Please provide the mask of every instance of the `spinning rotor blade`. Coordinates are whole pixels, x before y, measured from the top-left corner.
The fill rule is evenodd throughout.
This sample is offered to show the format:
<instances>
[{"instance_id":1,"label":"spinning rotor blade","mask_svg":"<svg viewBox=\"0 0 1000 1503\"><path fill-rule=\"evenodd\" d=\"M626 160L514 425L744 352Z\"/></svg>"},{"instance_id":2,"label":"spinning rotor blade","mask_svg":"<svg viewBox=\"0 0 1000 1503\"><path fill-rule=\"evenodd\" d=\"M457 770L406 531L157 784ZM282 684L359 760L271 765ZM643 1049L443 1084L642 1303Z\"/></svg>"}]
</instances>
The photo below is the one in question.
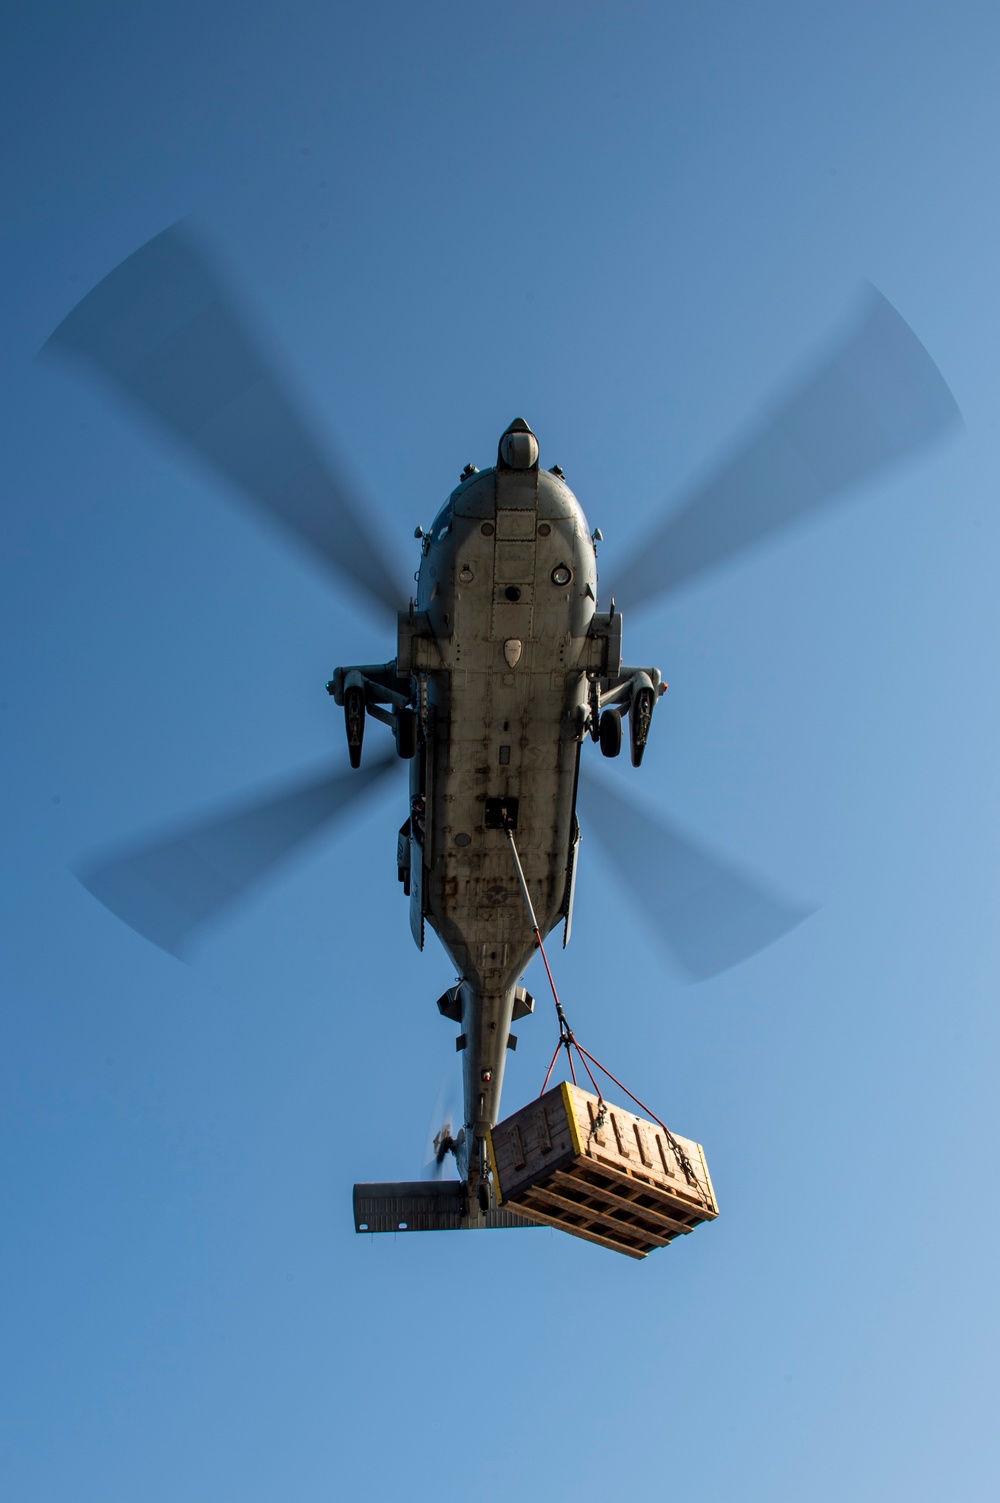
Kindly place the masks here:
<instances>
[{"instance_id":1,"label":"spinning rotor blade","mask_svg":"<svg viewBox=\"0 0 1000 1503\"><path fill-rule=\"evenodd\" d=\"M449 1147L463 1127L464 1111L461 1077L455 1067L450 1067L442 1079L433 1111L426 1131L420 1176L425 1179L440 1179L446 1175L452 1179L455 1174L455 1159Z\"/></svg>"},{"instance_id":2,"label":"spinning rotor blade","mask_svg":"<svg viewBox=\"0 0 1000 1503\"><path fill-rule=\"evenodd\" d=\"M615 591L624 606L631 607L673 589L789 523L829 503L847 488L915 450L961 418L955 400L935 364L910 328L884 297L871 287L860 326L826 353L783 405L657 529L615 579Z\"/></svg>"},{"instance_id":3,"label":"spinning rotor blade","mask_svg":"<svg viewBox=\"0 0 1000 1503\"><path fill-rule=\"evenodd\" d=\"M344 811L363 793L381 780L398 759L391 754L356 771L325 773L265 795L235 811L210 817L175 834L76 870L79 880L102 903L133 929L169 953L180 955L192 931L215 917L303 842Z\"/></svg>"},{"instance_id":4,"label":"spinning rotor blade","mask_svg":"<svg viewBox=\"0 0 1000 1503\"><path fill-rule=\"evenodd\" d=\"M621 797L609 783L581 771L581 782L588 789L581 819L598 835L636 901L677 964L692 980L705 980L736 965L782 937L813 911L790 906L769 893L757 880L707 852L689 838Z\"/></svg>"},{"instance_id":5,"label":"spinning rotor blade","mask_svg":"<svg viewBox=\"0 0 1000 1503\"><path fill-rule=\"evenodd\" d=\"M231 482L370 596L380 607L395 611L407 597L384 560L360 500L323 454L299 416L270 361L257 344L206 255L176 224L141 247L104 278L73 310L49 338L44 349L81 358Z\"/></svg>"}]
</instances>

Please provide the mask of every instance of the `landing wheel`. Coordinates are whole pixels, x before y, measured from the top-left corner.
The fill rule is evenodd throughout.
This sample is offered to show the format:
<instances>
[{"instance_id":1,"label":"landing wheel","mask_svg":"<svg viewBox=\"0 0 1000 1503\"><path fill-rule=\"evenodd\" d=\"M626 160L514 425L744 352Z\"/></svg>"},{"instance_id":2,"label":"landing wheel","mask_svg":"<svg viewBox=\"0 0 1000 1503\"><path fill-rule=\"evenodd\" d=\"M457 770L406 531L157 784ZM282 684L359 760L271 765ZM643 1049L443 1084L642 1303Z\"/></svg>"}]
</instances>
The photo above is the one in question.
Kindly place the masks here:
<instances>
[{"instance_id":1,"label":"landing wheel","mask_svg":"<svg viewBox=\"0 0 1000 1503\"><path fill-rule=\"evenodd\" d=\"M412 759L416 752L417 738L417 718L415 710L407 705L396 712L396 748L399 758L407 760Z\"/></svg>"},{"instance_id":2,"label":"landing wheel","mask_svg":"<svg viewBox=\"0 0 1000 1503\"><path fill-rule=\"evenodd\" d=\"M641 763L649 733L655 698L654 691L650 688L643 688L637 692L632 702L629 719L630 737L630 750L632 765L638 767Z\"/></svg>"},{"instance_id":3,"label":"landing wheel","mask_svg":"<svg viewBox=\"0 0 1000 1503\"><path fill-rule=\"evenodd\" d=\"M477 1195L479 1208L482 1214L487 1214L490 1207L490 1193L488 1184L481 1180L477 1187Z\"/></svg>"},{"instance_id":4,"label":"landing wheel","mask_svg":"<svg viewBox=\"0 0 1000 1503\"><path fill-rule=\"evenodd\" d=\"M610 709L604 711L600 718L599 729L599 737L602 754L606 757L613 758L620 754L623 736L621 714L616 710Z\"/></svg>"},{"instance_id":5,"label":"landing wheel","mask_svg":"<svg viewBox=\"0 0 1000 1503\"><path fill-rule=\"evenodd\" d=\"M365 723L365 701L363 688L354 685L344 692L344 708L350 763L353 769L360 767Z\"/></svg>"}]
</instances>

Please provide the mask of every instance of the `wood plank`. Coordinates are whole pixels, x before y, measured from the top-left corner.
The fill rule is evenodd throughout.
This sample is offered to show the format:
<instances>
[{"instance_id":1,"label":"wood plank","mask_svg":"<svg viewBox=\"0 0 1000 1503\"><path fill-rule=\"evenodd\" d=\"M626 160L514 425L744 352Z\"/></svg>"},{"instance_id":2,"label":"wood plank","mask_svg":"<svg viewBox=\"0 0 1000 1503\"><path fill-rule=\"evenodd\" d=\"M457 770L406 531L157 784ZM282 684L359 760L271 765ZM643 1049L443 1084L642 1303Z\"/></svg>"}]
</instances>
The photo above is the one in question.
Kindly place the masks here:
<instances>
[{"instance_id":1,"label":"wood plank","mask_svg":"<svg viewBox=\"0 0 1000 1503\"><path fill-rule=\"evenodd\" d=\"M586 1190L586 1192L609 1203L615 1208L625 1209L643 1216L647 1216L655 1223L669 1227L674 1234L687 1234L693 1229L691 1225L672 1218L661 1211L640 1205L634 1200L619 1196L613 1192L593 1185L587 1180L576 1178L564 1171L555 1171L551 1177L557 1184Z\"/></svg>"},{"instance_id":2,"label":"wood plank","mask_svg":"<svg viewBox=\"0 0 1000 1503\"><path fill-rule=\"evenodd\" d=\"M704 1194L700 1185L697 1192L687 1181L669 1180L662 1176L656 1177L631 1168L625 1161L615 1160L603 1153L589 1152L584 1159L576 1160L582 1164L588 1161L598 1165L610 1173L674 1198L711 1217L717 1214L714 1198Z\"/></svg>"},{"instance_id":3,"label":"wood plank","mask_svg":"<svg viewBox=\"0 0 1000 1503\"><path fill-rule=\"evenodd\" d=\"M579 1134L584 1143L587 1155L627 1173L639 1158L656 1183L666 1185L679 1182L694 1191L718 1212L702 1146L677 1134L669 1135L689 1160L697 1184L691 1187L676 1153L664 1136L660 1126L639 1116L632 1110L605 1101L609 1118L600 1134L595 1133L597 1098L580 1087L570 1087L570 1097ZM638 1155L633 1154L631 1138L635 1133ZM627 1151L621 1152L618 1146L624 1137ZM704 1182L699 1170L704 1170ZM655 1162L662 1157L662 1165Z\"/></svg>"},{"instance_id":4,"label":"wood plank","mask_svg":"<svg viewBox=\"0 0 1000 1503\"><path fill-rule=\"evenodd\" d=\"M643 1251L582 1228L568 1226L557 1218L538 1208L518 1203L518 1213L541 1224L547 1225L557 1230L591 1241L608 1249L638 1259L648 1257L648 1251Z\"/></svg>"},{"instance_id":5,"label":"wood plank","mask_svg":"<svg viewBox=\"0 0 1000 1503\"><path fill-rule=\"evenodd\" d=\"M672 1239L672 1235L664 1236L659 1232L640 1224L619 1222L601 1212L600 1208L586 1207L566 1198L553 1189L537 1185L532 1188L531 1194L535 1197L542 1196L545 1203L552 1203L558 1208L575 1216L584 1216L608 1230L615 1229L635 1235L637 1239L648 1242L655 1246L667 1246ZM564 1226L564 1230L575 1231L576 1227L572 1225Z\"/></svg>"},{"instance_id":6,"label":"wood plank","mask_svg":"<svg viewBox=\"0 0 1000 1503\"><path fill-rule=\"evenodd\" d=\"M674 1186L664 1187L635 1176L627 1176L603 1162L599 1172L617 1186L616 1192L629 1199L651 1193L661 1197L666 1201L681 1202L677 1209L685 1214L693 1213L704 1219L712 1219L716 1212L704 1203L689 1201ZM574 1161L571 1172L578 1174L580 1183L592 1183L586 1172L590 1164L589 1160L581 1158Z\"/></svg>"}]
</instances>

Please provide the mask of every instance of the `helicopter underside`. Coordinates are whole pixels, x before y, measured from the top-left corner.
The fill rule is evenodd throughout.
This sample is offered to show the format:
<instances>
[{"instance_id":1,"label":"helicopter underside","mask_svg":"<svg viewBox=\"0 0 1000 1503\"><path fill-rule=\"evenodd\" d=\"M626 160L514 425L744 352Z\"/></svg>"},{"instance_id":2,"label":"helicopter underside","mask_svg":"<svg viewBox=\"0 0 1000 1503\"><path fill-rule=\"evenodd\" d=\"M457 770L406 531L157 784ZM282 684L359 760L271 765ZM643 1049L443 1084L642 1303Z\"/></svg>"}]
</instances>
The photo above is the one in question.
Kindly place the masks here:
<instances>
[{"instance_id":1,"label":"helicopter underside","mask_svg":"<svg viewBox=\"0 0 1000 1503\"><path fill-rule=\"evenodd\" d=\"M409 651L417 684L423 737L412 766L410 840L411 916L415 938L422 943L424 921L436 931L462 979L450 1015L461 1021L466 1129L480 1141L497 1119L517 981L535 950L534 936L515 872L507 831L513 833L542 936L564 921L568 937L579 831L575 807L580 750L588 725L592 683L616 684L620 671L620 618L596 615L596 557L583 512L563 480L536 468L477 473L453 494L450 507L427 541L419 577L420 637L406 617L401 622L401 653Z\"/></svg>"},{"instance_id":2,"label":"helicopter underside","mask_svg":"<svg viewBox=\"0 0 1000 1503\"><path fill-rule=\"evenodd\" d=\"M423 543L417 599L399 618L398 659L372 668L338 669L327 687L347 713L350 770L325 767L81 865L80 880L111 911L163 949L177 954L267 874L393 772L393 752L360 766L365 712L393 727L398 755L411 761L411 810L399 851L400 874L410 890L412 929L422 947L426 922L438 933L462 978L441 1010L461 1026L468 1133L477 1143L497 1114L510 1021L526 1003L515 986L535 944L516 883L507 827L512 829L542 933L571 916L580 746L589 732L608 756L618 755L626 710L633 763L638 766L661 682L655 669L621 669L621 616L597 613L595 535L558 469L539 471L537 438L517 419L501 437L496 468L479 473L470 465ZM314 435L210 255L186 226L171 226L134 252L84 297L47 340L46 350L72 359L136 405L183 451L195 455L387 620L405 596L370 510ZM740 441L683 492L615 577L629 609L663 598L838 499L956 425L959 409L930 356L898 313L873 289L853 322ZM620 876L685 976L701 981L743 961L794 928L809 912L599 782L588 790L588 819Z\"/></svg>"}]
</instances>

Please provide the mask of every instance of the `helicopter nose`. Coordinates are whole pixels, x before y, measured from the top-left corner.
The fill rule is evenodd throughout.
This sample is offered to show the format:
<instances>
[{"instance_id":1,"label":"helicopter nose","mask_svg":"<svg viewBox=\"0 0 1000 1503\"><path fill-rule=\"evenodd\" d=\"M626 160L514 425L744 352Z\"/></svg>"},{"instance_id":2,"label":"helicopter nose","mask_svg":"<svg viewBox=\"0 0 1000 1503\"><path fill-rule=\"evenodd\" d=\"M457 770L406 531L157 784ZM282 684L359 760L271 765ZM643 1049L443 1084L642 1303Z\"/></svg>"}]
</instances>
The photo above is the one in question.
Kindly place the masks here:
<instances>
[{"instance_id":1,"label":"helicopter nose","mask_svg":"<svg viewBox=\"0 0 1000 1503\"><path fill-rule=\"evenodd\" d=\"M515 418L501 437L499 447L499 456L501 463L512 469L524 470L532 468L537 465L539 457L539 447L537 439L527 423L521 418Z\"/></svg>"}]
</instances>

